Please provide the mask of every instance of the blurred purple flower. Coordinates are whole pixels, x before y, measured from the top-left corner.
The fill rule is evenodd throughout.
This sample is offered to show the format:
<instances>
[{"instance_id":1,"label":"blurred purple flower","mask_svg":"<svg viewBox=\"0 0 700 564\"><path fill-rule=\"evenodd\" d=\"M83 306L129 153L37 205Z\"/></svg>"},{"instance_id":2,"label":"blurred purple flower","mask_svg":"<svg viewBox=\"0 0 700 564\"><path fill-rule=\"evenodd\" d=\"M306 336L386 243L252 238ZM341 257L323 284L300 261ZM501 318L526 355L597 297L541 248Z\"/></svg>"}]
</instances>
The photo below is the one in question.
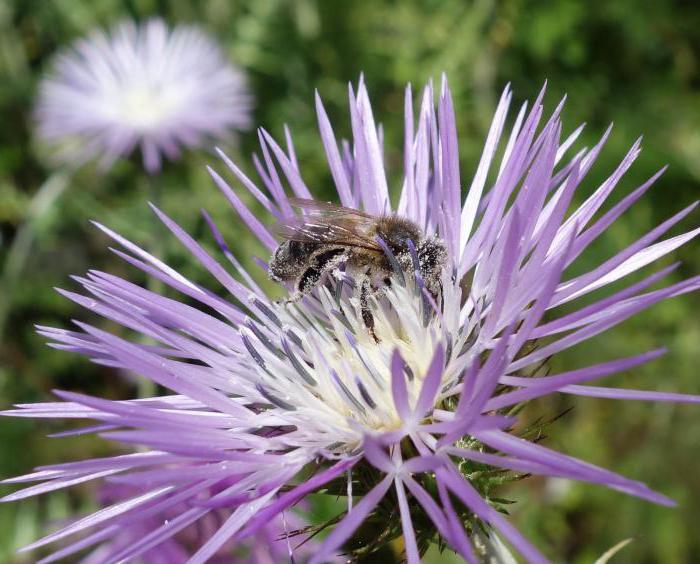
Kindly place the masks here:
<instances>
[{"instance_id":1,"label":"blurred purple flower","mask_svg":"<svg viewBox=\"0 0 700 564\"><path fill-rule=\"evenodd\" d=\"M152 19L142 24L122 23L107 32L99 30L78 41L57 58L53 69L41 83L35 114L39 137L53 146L59 160L80 164L86 160L98 159L105 168L140 144L145 168L151 173L160 169L162 154L171 159L177 159L182 147L199 147L207 143L226 138L232 130L248 128L250 121L251 100L243 74L228 61L212 38L195 25L180 25L170 30L161 19Z\"/></svg>"},{"instance_id":2,"label":"blurred purple flower","mask_svg":"<svg viewBox=\"0 0 700 564\"><path fill-rule=\"evenodd\" d=\"M289 560L293 547L299 547L294 550L294 556L297 560L306 561L318 547L318 542L308 537L304 532L308 524L298 513L289 511L275 517L253 535L241 542L230 541L222 546L216 554L209 559L210 563L253 564L273 564ZM139 520L124 519L119 524L117 534L105 536L101 531L97 533L99 539L86 537L84 542L93 543L106 538L106 542L102 543L85 558L81 560L81 564L100 564L109 560L111 556L138 542L146 535L167 521L175 519L189 508L186 504L173 505L164 513L150 511L146 503L140 506L142 514ZM232 511L225 509L214 509L200 520L187 526L157 546L142 553L140 560L152 564L185 564L193 550L214 534ZM114 505L140 493L139 489L131 485L111 484L100 490L100 503L105 506ZM55 552L54 558L70 556L77 547L73 546L66 551ZM330 561L338 561L336 557Z\"/></svg>"},{"instance_id":3,"label":"blurred purple flower","mask_svg":"<svg viewBox=\"0 0 700 564\"><path fill-rule=\"evenodd\" d=\"M155 346L127 340L81 322L77 331L40 327L55 347L81 353L102 364L133 371L171 390L175 395L136 400L114 401L57 391L63 402L21 405L6 413L13 416L91 419L97 424L76 432L99 432L106 438L149 449L131 454L50 466L9 482L43 482L5 497L14 500L100 478L144 486L145 493L116 504L30 545L33 549L89 528L101 540L119 534L124 523L145 525L146 515L168 515L173 506L186 506L174 520L154 522L137 541L110 555L110 562L141 555L222 507L232 513L193 554L191 562L203 562L232 542L242 542L312 492L347 495L348 511L324 540L312 563L342 549L365 521L378 538L392 515L403 534L407 561L414 563L436 532L470 563L480 557L469 536L481 534L474 521L486 524L531 563L546 559L510 524L471 473L490 468L596 483L664 505L674 502L640 483L528 441L514 430L516 405L551 393L699 403L697 396L592 386L587 383L657 358L662 350L541 377L535 368L554 354L597 335L659 301L699 288L700 276L655 290L647 289L677 266L673 265L563 314L559 308L629 275L691 240L700 230L658 240L695 207L689 206L592 270L568 278L565 269L653 184L662 171L603 212L601 207L641 151L637 141L614 172L568 215L573 193L581 185L609 135L609 129L595 146L565 158L581 127L562 140L561 103L543 125L543 90L528 113L523 105L505 142L501 142L512 93L508 88L503 92L478 166L463 202L453 104L445 81L435 108L431 84L425 89L416 124L410 88L406 90L403 184L397 205L391 206L382 153L382 144L364 84L349 92L353 143L338 144L319 98L316 102L322 140L341 204L376 214L396 211L444 240L450 256L439 305L422 288L419 274L397 272L381 299L370 299L375 335L370 334L363 321L357 284L340 268L328 283L298 303L280 305L270 300L241 265L207 214L213 236L236 277L159 209L154 211L199 263L231 294L228 300L195 283L104 226L99 227L123 247L118 256L171 287L197 306L160 296L113 275L94 270L77 279L87 294L62 291L68 298L102 316L159 342ZM272 216L282 220L293 214L278 168L296 197L312 197L301 176L289 134L286 151L261 130L262 159L254 161L266 189L265 193L221 153L230 170ZM211 175L242 220L270 252L278 245L273 235L213 169Z\"/></svg>"}]
</instances>

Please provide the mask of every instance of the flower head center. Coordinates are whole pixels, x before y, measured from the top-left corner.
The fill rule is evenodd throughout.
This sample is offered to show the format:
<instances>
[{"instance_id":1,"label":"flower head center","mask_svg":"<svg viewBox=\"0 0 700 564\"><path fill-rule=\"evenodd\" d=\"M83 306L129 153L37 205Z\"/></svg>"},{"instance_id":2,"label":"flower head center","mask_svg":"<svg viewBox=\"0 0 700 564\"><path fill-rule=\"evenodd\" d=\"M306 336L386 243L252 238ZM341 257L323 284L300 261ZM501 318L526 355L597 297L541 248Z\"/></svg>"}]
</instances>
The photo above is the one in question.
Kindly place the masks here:
<instances>
[{"instance_id":1,"label":"flower head center","mask_svg":"<svg viewBox=\"0 0 700 564\"><path fill-rule=\"evenodd\" d=\"M142 79L126 86L115 108L121 120L140 132L146 132L156 127L161 126L167 121L170 116L177 112L183 96L172 89L168 89L153 81Z\"/></svg>"},{"instance_id":2,"label":"flower head center","mask_svg":"<svg viewBox=\"0 0 700 564\"><path fill-rule=\"evenodd\" d=\"M402 362L400 372L410 410L415 407L436 347L449 348L450 333L457 335L460 329L446 325L450 318L434 312L435 305L424 299L411 279L404 286L394 281L369 298L370 330L366 310L364 316L358 289L319 287L316 298L306 298L315 304L305 303L275 306L275 314L283 324L280 350L284 350L284 355L267 354L260 341L255 345L253 330L246 338L247 346L259 366L258 374L265 397L288 422L305 431L319 446L342 444L344 448L352 448L360 443L364 432L394 431L407 423L397 404L392 383L396 369L391 360L398 351ZM440 390L447 389L457 383L462 359L448 358L442 371ZM450 304L459 288L446 287L444 299ZM440 391L435 402L442 401Z\"/></svg>"}]
</instances>

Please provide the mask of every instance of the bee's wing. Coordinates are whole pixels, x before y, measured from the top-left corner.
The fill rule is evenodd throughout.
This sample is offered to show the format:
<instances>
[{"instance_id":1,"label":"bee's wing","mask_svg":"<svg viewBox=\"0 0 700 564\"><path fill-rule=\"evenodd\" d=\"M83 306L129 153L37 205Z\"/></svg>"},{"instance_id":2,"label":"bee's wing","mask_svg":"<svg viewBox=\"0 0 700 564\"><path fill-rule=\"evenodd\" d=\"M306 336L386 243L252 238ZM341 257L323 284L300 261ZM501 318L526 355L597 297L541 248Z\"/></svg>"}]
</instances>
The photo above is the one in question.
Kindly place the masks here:
<instances>
[{"instance_id":1,"label":"bee's wing","mask_svg":"<svg viewBox=\"0 0 700 564\"><path fill-rule=\"evenodd\" d=\"M354 209L345 207L335 204L318 200L292 197L288 199L291 205L303 211L308 215L327 217L344 217L360 219L367 221L371 221L377 219L370 214Z\"/></svg>"},{"instance_id":2,"label":"bee's wing","mask_svg":"<svg viewBox=\"0 0 700 564\"><path fill-rule=\"evenodd\" d=\"M376 220L375 217L360 211L335 205L330 203L306 199L290 198L291 204L309 213L305 216L290 218L280 221L276 226L275 231L282 238L295 241L331 244L361 248L381 253L382 249L371 235L373 225Z\"/></svg>"}]
</instances>

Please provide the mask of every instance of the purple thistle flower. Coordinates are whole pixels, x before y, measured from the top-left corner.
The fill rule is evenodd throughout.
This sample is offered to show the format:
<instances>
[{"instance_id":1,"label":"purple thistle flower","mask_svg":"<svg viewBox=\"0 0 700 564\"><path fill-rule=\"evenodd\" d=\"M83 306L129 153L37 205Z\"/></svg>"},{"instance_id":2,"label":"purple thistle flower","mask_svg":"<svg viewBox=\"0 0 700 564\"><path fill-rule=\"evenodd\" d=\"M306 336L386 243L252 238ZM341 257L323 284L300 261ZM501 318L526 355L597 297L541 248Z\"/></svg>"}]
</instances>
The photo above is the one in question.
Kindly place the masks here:
<instances>
[{"instance_id":1,"label":"purple thistle flower","mask_svg":"<svg viewBox=\"0 0 700 564\"><path fill-rule=\"evenodd\" d=\"M79 431L147 449L132 454L47 466L9 483L41 482L3 498L16 500L100 478L141 487L143 492L49 535L27 547L26 551L88 530L101 541L119 535L125 525L146 527L138 541L110 554L108 563L143 555L220 508L230 515L192 555L190 562L205 562L231 543L243 542L314 491L347 496L348 509L310 560L320 564L351 540L354 551L367 523L375 541L403 535L408 562L418 562L423 548L438 535L470 563L481 557L471 538L480 535L478 522L510 543L528 562L544 562L546 558L507 521L476 476L488 468L597 483L656 503L672 505L672 500L640 483L536 444L514 430L516 408L531 399L555 393L659 401L700 402L700 397L592 386L589 382L658 358L660 350L542 377L536 370L548 357L601 333L658 302L699 288L700 276L652 291L647 288L670 272L674 265L563 315L557 308L621 279L680 247L700 230L658 240L695 207L689 206L589 272L568 278L564 270L653 184L661 171L603 213L601 207L641 151L637 141L615 171L567 216L573 193L582 184L611 130L595 146L564 157L582 129L561 140L560 104L543 124L543 90L528 113L523 105L506 140L503 134L512 92L507 87L498 105L477 170L463 198L458 158L455 118L449 89L444 79L436 110L431 84L424 91L416 124L410 87L406 90L404 178L397 206L391 205L380 141L364 83L349 91L353 142L339 147L319 97L316 101L321 135L341 204L373 214L397 212L444 241L449 257L437 299L424 289L419 275L407 269L369 300L374 332L367 331L358 281L340 268L301 302L282 304L271 301L242 266L206 213L213 235L235 276L158 208L155 214L229 294L227 299L195 283L107 227L98 226L124 249L114 251L124 260L176 290L198 307L156 294L113 275L95 270L77 279L86 293L60 292L85 308L159 342L158 346L129 341L82 322L76 331L39 327L55 347L81 353L102 364L132 371L172 391L173 395L137 400L112 401L58 390L62 402L19 405L6 415L91 420L96 423ZM279 168L294 197L309 198L288 134L286 151L261 129L262 160L255 160L266 193L221 153L229 169L274 218L285 220L293 215ZM278 243L261 219L255 216L216 171L210 173L243 222L271 253ZM173 520L162 521L175 507L184 507ZM162 516L152 527L144 521L152 515ZM500 148L504 148L500 166L493 163Z\"/></svg>"},{"instance_id":2,"label":"purple thistle flower","mask_svg":"<svg viewBox=\"0 0 700 564\"><path fill-rule=\"evenodd\" d=\"M105 168L140 144L145 168L151 173L160 169L162 154L171 159L177 159L182 147L201 147L207 142L224 139L234 130L249 127L251 99L242 73L229 63L213 39L196 26L183 25L170 29L161 19L152 19L142 24L121 23L109 31L94 31L57 57L53 70L40 84L36 113L38 136L55 147L57 159L78 164L96 158Z\"/></svg>"}]
</instances>

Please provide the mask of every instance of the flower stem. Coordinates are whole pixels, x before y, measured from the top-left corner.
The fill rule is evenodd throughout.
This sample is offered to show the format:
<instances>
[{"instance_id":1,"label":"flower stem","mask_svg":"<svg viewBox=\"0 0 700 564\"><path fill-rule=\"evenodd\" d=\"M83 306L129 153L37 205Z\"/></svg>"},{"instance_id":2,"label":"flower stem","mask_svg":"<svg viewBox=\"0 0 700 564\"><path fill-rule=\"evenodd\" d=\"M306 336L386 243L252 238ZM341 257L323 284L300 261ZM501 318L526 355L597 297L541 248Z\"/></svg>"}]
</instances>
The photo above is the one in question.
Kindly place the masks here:
<instances>
[{"instance_id":1,"label":"flower stem","mask_svg":"<svg viewBox=\"0 0 700 564\"><path fill-rule=\"evenodd\" d=\"M162 174L157 174L149 175L148 180L148 196L151 203L157 207L160 207L162 190L161 185ZM157 395L157 384L148 378L140 377L138 384L138 397L143 398L152 397ZM151 253L158 258L165 259L165 255L164 237L156 235L151 242L150 249ZM164 284L156 278L149 276L146 282L147 289L157 294L162 294L165 288ZM145 338L146 342L151 340Z\"/></svg>"},{"instance_id":2,"label":"flower stem","mask_svg":"<svg viewBox=\"0 0 700 564\"><path fill-rule=\"evenodd\" d=\"M55 172L45 180L36 193L29 204L24 222L20 226L7 252L5 262L0 281L0 288L2 292L2 300L0 300L0 342L2 342L7 321L12 308L12 299L19 280L23 272L32 249L37 229L69 185L72 175L70 171L64 169Z\"/></svg>"}]
</instances>

